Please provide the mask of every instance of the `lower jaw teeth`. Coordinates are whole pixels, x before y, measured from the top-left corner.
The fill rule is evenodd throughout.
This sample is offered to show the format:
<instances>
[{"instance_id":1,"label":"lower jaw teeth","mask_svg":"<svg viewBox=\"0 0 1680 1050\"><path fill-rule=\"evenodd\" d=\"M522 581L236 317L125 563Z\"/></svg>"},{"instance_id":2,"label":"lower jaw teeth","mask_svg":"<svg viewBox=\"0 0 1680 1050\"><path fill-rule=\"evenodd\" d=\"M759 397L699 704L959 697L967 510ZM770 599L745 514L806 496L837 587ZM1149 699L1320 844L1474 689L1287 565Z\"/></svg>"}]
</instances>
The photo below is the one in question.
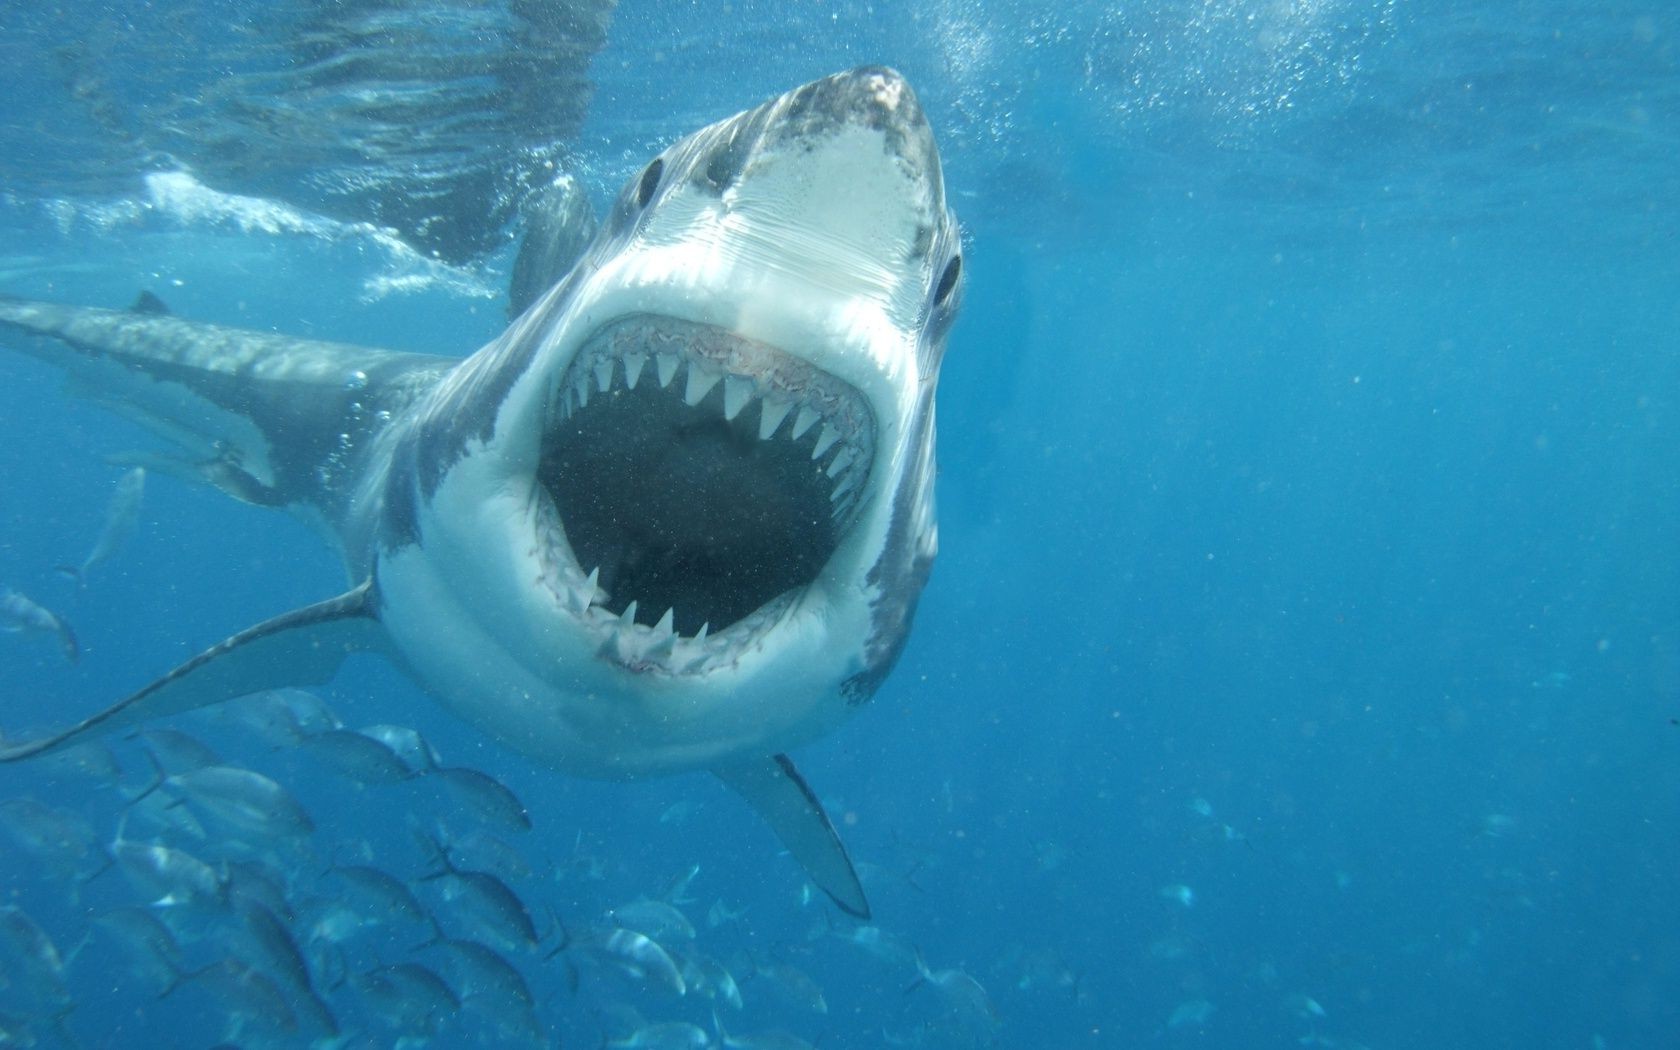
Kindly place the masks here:
<instances>
[{"instance_id":1,"label":"lower jaw teeth","mask_svg":"<svg viewBox=\"0 0 1680 1050\"><path fill-rule=\"evenodd\" d=\"M583 616L603 632L597 656L636 671L659 669L674 674L694 673L729 657L729 653L742 642L743 635L752 636L791 610L797 600L797 593L791 591L779 596L732 625L729 635L735 642L712 635L710 622L703 623L692 636L680 634L675 630L676 610L669 607L654 626L634 622L640 604L633 600L619 613L614 613L601 604L591 604ZM600 600L607 596L591 583L599 577L598 570L590 575L590 582L573 591L574 595L583 596L592 591Z\"/></svg>"}]
</instances>

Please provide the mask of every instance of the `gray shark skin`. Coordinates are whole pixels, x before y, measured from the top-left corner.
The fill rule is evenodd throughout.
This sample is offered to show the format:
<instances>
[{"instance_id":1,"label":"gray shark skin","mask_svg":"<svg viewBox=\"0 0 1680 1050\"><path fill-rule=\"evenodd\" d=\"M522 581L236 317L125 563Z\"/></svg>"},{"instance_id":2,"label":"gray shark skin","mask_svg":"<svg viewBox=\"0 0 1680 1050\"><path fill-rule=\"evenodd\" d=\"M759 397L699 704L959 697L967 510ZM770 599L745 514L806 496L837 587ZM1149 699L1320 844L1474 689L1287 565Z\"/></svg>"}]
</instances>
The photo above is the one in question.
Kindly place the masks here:
<instances>
[{"instance_id":1,"label":"gray shark skin","mask_svg":"<svg viewBox=\"0 0 1680 1050\"><path fill-rule=\"evenodd\" d=\"M891 69L862 68L814 82L675 142L628 183L577 264L489 345L462 361L224 329L169 317L0 299L0 329L26 334L16 347L66 368L75 387L173 440L172 468L250 502L290 509L317 521L342 551L352 590L242 631L76 727L0 750L0 761L28 757L97 733L266 688L324 682L351 651L383 652L462 719L536 761L580 776L614 779L709 769L756 808L820 886L851 913L868 914L861 886L820 804L783 752L832 730L872 694L898 659L938 543L933 499L935 387L963 283L959 240L930 127L908 83Z\"/></svg>"}]
</instances>

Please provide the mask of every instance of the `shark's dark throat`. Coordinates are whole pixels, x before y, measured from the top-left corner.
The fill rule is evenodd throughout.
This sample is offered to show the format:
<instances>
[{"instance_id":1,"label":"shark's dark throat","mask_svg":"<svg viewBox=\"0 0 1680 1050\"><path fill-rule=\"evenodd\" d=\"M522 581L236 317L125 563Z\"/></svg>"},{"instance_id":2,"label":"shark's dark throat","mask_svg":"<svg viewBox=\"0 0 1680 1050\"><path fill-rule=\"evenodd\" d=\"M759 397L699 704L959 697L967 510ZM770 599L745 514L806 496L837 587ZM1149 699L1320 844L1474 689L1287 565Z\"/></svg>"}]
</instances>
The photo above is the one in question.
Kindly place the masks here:
<instances>
[{"instance_id":1,"label":"shark's dark throat","mask_svg":"<svg viewBox=\"0 0 1680 1050\"><path fill-rule=\"evenodd\" d=\"M725 630L776 598L814 583L849 527L873 457L873 420L856 390L788 355L712 328L647 317L609 325L581 350L556 392L538 478L555 505L572 555L584 573L599 569L597 605L619 615L636 602L635 622L652 626L671 609L678 636Z\"/></svg>"}]
</instances>

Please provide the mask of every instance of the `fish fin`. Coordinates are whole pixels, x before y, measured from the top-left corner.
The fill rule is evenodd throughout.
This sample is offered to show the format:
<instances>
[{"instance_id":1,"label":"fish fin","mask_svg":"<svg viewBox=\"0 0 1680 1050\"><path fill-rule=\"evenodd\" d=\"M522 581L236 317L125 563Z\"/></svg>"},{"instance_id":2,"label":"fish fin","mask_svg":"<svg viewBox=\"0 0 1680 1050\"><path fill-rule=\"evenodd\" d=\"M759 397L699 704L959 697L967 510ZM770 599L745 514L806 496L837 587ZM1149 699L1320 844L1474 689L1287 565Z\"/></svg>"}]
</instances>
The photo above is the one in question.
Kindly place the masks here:
<instances>
[{"instance_id":1,"label":"fish fin","mask_svg":"<svg viewBox=\"0 0 1680 1050\"><path fill-rule=\"evenodd\" d=\"M377 616L377 600L371 579L335 598L293 610L246 629L203 652L128 697L70 727L35 740L0 747L0 762L13 761L61 749L94 735L132 726L156 717L188 711L271 688L323 684L331 678L349 653L381 648L384 638Z\"/></svg>"},{"instance_id":2,"label":"fish fin","mask_svg":"<svg viewBox=\"0 0 1680 1050\"><path fill-rule=\"evenodd\" d=\"M509 319L516 318L570 272L593 240L599 225L583 182L566 173L549 185L527 196L521 207L525 233L513 265L509 289Z\"/></svg>"},{"instance_id":3,"label":"fish fin","mask_svg":"<svg viewBox=\"0 0 1680 1050\"><path fill-rule=\"evenodd\" d=\"M756 810L813 880L844 912L868 920L870 911L861 883L841 840L817 797L786 755L776 755L769 758L717 767L712 772Z\"/></svg>"},{"instance_id":4,"label":"fish fin","mask_svg":"<svg viewBox=\"0 0 1680 1050\"><path fill-rule=\"evenodd\" d=\"M52 618L53 628L59 640L62 652L67 662L73 665L79 661L80 647L76 634L67 620L53 613Z\"/></svg>"},{"instance_id":5,"label":"fish fin","mask_svg":"<svg viewBox=\"0 0 1680 1050\"><path fill-rule=\"evenodd\" d=\"M72 390L174 442L183 459L196 466L196 478L258 505L334 507L348 497L344 487L354 472L338 469L394 415L426 394L456 364L452 359L295 338L270 333L187 321L165 313L75 307L0 296L0 333L39 337L5 340L8 345L65 371Z\"/></svg>"},{"instance_id":6,"label":"fish fin","mask_svg":"<svg viewBox=\"0 0 1680 1050\"><path fill-rule=\"evenodd\" d=\"M169 316L174 313L162 299L149 291L143 290L138 293L136 300L129 308L130 312L158 316Z\"/></svg>"}]
</instances>

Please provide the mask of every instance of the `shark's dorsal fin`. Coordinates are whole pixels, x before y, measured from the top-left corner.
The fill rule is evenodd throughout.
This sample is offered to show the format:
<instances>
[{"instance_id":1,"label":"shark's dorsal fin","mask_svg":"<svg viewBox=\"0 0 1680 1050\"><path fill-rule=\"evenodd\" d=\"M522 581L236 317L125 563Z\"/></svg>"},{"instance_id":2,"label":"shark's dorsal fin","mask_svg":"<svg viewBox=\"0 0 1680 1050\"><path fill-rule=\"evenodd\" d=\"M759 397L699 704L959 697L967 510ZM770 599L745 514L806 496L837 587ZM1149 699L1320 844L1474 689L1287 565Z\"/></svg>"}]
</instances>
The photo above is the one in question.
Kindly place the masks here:
<instances>
[{"instance_id":1,"label":"shark's dorsal fin","mask_svg":"<svg viewBox=\"0 0 1680 1050\"><path fill-rule=\"evenodd\" d=\"M144 314L166 316L173 313L166 304L160 298L150 291L142 290L137 296L135 301L130 307L130 312Z\"/></svg>"},{"instance_id":2,"label":"shark's dorsal fin","mask_svg":"<svg viewBox=\"0 0 1680 1050\"><path fill-rule=\"evenodd\" d=\"M335 598L293 610L246 629L203 652L128 697L67 728L28 742L0 745L0 763L50 752L97 735L268 689L290 686L322 684L332 677L349 653L383 647L384 632L377 619L374 589L371 580Z\"/></svg>"},{"instance_id":3,"label":"shark's dorsal fin","mask_svg":"<svg viewBox=\"0 0 1680 1050\"><path fill-rule=\"evenodd\" d=\"M68 372L74 390L176 443L187 472L245 501L272 506L314 505L332 517L355 473L356 459L374 431L431 388L456 362L452 359L310 340L183 320L167 313L104 310L0 297L0 328L45 338L18 340L18 348Z\"/></svg>"},{"instance_id":4,"label":"shark's dorsal fin","mask_svg":"<svg viewBox=\"0 0 1680 1050\"><path fill-rule=\"evenodd\" d=\"M817 797L786 755L776 755L768 758L716 767L714 773L759 813L817 886L829 895L841 909L858 918L869 919L870 911L861 883L841 840Z\"/></svg>"}]
</instances>

